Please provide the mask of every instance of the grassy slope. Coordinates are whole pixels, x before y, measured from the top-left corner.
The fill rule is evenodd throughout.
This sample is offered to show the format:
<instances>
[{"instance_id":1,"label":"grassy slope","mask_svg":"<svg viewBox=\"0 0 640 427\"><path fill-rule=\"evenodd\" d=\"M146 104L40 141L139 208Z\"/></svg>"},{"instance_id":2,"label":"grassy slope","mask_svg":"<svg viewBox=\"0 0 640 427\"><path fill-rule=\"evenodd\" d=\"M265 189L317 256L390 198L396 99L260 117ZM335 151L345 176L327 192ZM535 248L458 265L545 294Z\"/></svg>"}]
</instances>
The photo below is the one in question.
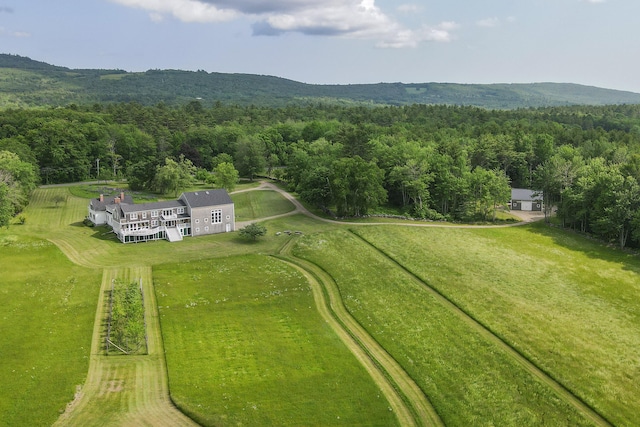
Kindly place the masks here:
<instances>
[{"instance_id":1,"label":"grassy slope","mask_svg":"<svg viewBox=\"0 0 640 427\"><path fill-rule=\"evenodd\" d=\"M456 230L359 229L359 233L404 265L510 343L535 363L579 396L616 425L637 425L640 421L640 298L639 263L637 257L610 250L588 240L537 224L524 228L481 230Z\"/></svg>"},{"instance_id":2,"label":"grassy slope","mask_svg":"<svg viewBox=\"0 0 640 427\"><path fill-rule=\"evenodd\" d=\"M77 385L83 382L87 371L93 321L100 280L100 272L75 266L52 244L46 241L16 235L13 231L20 231L18 226L0 232L0 269L2 276L0 283L0 305L2 309L0 316L0 375L3 385L0 389L0 425L19 426L50 425L73 397Z\"/></svg>"},{"instance_id":3,"label":"grassy slope","mask_svg":"<svg viewBox=\"0 0 640 427\"><path fill-rule=\"evenodd\" d=\"M247 221L286 213L291 211L295 208L292 204L278 193L273 191L251 191L247 192L233 194L232 198L235 204L236 221Z\"/></svg>"},{"instance_id":4,"label":"grassy slope","mask_svg":"<svg viewBox=\"0 0 640 427\"><path fill-rule=\"evenodd\" d=\"M295 254L319 264L333 276L352 315L399 361L422 388L446 425L580 425L589 425L587 421L564 401L559 400L553 391L533 377L500 348L488 341L450 310L413 281L390 261L349 233L334 232L311 236L306 236L294 250ZM387 231L386 238L393 239L394 234Z\"/></svg>"},{"instance_id":5,"label":"grassy slope","mask_svg":"<svg viewBox=\"0 0 640 427\"><path fill-rule=\"evenodd\" d=\"M423 229L395 227L358 227L360 233L464 308L581 396L618 425L637 425L638 379L638 261L567 234L535 226L518 229L482 230ZM385 258L365 244L325 234L325 243L311 247L307 257L316 258L338 281L348 307L419 382L446 421L455 424L499 423L524 425L581 423L580 418L551 392L512 363L502 352L469 330L411 282ZM171 262L186 262L226 255L250 253L276 253L285 241L273 233L287 229L301 230L306 234L338 228L296 215L267 222L269 235L255 244L247 244L233 234L192 239L170 246L166 242L132 245L116 244L103 229L92 229L78 225L86 213L87 200L71 196L65 188L37 190L27 213L27 225L11 227L9 234L19 241L35 242L25 236L49 235L72 258L87 266L133 266L143 262L159 265ZM8 262L21 278L29 272L15 260ZM55 207L54 195L64 194L66 201ZM330 252L318 251L327 242L334 246ZM61 261L54 264L61 269L66 261L59 254ZM21 303L30 296L6 304ZM36 395L31 389L24 396ZM316 236L304 236L312 242Z\"/></svg>"},{"instance_id":6,"label":"grassy slope","mask_svg":"<svg viewBox=\"0 0 640 427\"><path fill-rule=\"evenodd\" d=\"M100 268L138 266L142 263L155 265L168 262L185 261L209 258L214 256L261 252L274 253L282 242L276 239L264 239L255 244L247 242L234 233L185 239L178 246L165 241L137 244L121 245L107 227L90 228L83 225L81 221L86 216L88 200L70 195L68 188L48 188L35 190L26 213L27 222L21 229L23 233L38 236L45 236L59 246L71 260L81 265ZM56 195L63 195L66 199L56 207L54 200ZM260 212L271 215L273 211L263 208Z\"/></svg>"},{"instance_id":7,"label":"grassy slope","mask_svg":"<svg viewBox=\"0 0 640 427\"><path fill-rule=\"evenodd\" d=\"M210 260L193 263L169 264L153 268L155 278L173 399L188 413L205 425L392 425L396 422L387 402L364 369L321 318L316 310L309 285L300 273L280 261L262 256L253 255Z\"/></svg>"}]
</instances>

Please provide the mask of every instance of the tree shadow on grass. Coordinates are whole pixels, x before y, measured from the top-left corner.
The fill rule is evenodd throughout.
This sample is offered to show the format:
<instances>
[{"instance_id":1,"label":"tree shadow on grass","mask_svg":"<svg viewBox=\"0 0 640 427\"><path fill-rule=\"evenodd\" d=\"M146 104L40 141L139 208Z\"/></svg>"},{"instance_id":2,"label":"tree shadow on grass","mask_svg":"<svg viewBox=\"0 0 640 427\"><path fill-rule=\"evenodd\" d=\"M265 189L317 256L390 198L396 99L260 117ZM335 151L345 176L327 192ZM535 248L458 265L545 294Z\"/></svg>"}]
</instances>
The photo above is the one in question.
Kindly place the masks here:
<instances>
[{"instance_id":1,"label":"tree shadow on grass","mask_svg":"<svg viewBox=\"0 0 640 427\"><path fill-rule=\"evenodd\" d=\"M623 250L616 246L597 239L588 235L540 222L536 222L527 226L527 231L542 236L551 238L554 243L567 249L580 252L590 258L609 262L622 264L624 269L640 274L640 254L636 251L625 249Z\"/></svg>"},{"instance_id":2,"label":"tree shadow on grass","mask_svg":"<svg viewBox=\"0 0 640 427\"><path fill-rule=\"evenodd\" d=\"M240 236L236 237L231 240L232 242L237 244L250 246L257 245L258 245L264 242L260 238L254 239L244 238Z\"/></svg>"}]
</instances>

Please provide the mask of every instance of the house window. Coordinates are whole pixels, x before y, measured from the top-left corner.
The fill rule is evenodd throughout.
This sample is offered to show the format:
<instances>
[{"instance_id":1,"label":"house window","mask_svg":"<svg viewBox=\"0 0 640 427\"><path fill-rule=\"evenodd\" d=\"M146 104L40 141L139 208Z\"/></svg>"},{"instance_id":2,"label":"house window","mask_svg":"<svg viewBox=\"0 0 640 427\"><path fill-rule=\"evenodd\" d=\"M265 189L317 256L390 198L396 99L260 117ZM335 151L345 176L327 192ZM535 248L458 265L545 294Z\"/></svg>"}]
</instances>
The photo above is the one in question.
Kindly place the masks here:
<instances>
[{"instance_id":1,"label":"house window","mask_svg":"<svg viewBox=\"0 0 640 427\"><path fill-rule=\"evenodd\" d=\"M178 207L177 210L177 214L184 214L184 207Z\"/></svg>"},{"instance_id":2,"label":"house window","mask_svg":"<svg viewBox=\"0 0 640 427\"><path fill-rule=\"evenodd\" d=\"M197 224L199 223L199 219L197 217L195 220L196 225Z\"/></svg>"},{"instance_id":3,"label":"house window","mask_svg":"<svg viewBox=\"0 0 640 427\"><path fill-rule=\"evenodd\" d=\"M142 215L142 219L146 219L147 217L147 212L143 212Z\"/></svg>"},{"instance_id":4,"label":"house window","mask_svg":"<svg viewBox=\"0 0 640 427\"><path fill-rule=\"evenodd\" d=\"M207 226L205 226L205 232L208 232L209 231L209 227Z\"/></svg>"},{"instance_id":5,"label":"house window","mask_svg":"<svg viewBox=\"0 0 640 427\"><path fill-rule=\"evenodd\" d=\"M137 213L130 213L130 220L136 220L137 218Z\"/></svg>"},{"instance_id":6,"label":"house window","mask_svg":"<svg viewBox=\"0 0 640 427\"><path fill-rule=\"evenodd\" d=\"M205 224L207 221L208 223L208 219L206 216L204 219Z\"/></svg>"},{"instance_id":7,"label":"house window","mask_svg":"<svg viewBox=\"0 0 640 427\"><path fill-rule=\"evenodd\" d=\"M158 220L152 220L151 222L151 226L154 227L158 226Z\"/></svg>"},{"instance_id":8,"label":"house window","mask_svg":"<svg viewBox=\"0 0 640 427\"><path fill-rule=\"evenodd\" d=\"M151 217L153 218L158 217L159 211L157 210L153 210L151 213Z\"/></svg>"},{"instance_id":9,"label":"house window","mask_svg":"<svg viewBox=\"0 0 640 427\"><path fill-rule=\"evenodd\" d=\"M200 232L200 228L198 227L196 227L195 232L198 233Z\"/></svg>"},{"instance_id":10,"label":"house window","mask_svg":"<svg viewBox=\"0 0 640 427\"><path fill-rule=\"evenodd\" d=\"M218 224L222 223L222 211L221 209L211 210L211 222L214 224Z\"/></svg>"}]
</instances>

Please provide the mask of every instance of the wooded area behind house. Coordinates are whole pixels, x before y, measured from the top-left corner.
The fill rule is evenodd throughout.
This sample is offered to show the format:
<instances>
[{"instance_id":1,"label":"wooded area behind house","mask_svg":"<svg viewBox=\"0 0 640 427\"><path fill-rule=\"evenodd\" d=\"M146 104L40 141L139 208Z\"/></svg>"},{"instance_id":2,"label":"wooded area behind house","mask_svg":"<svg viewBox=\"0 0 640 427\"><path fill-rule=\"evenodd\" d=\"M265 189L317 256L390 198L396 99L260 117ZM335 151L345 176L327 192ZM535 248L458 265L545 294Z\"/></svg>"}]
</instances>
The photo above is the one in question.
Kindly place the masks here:
<instances>
[{"instance_id":1,"label":"wooded area behind house","mask_svg":"<svg viewBox=\"0 0 640 427\"><path fill-rule=\"evenodd\" d=\"M358 216L381 211L424 219L458 221L492 220L495 206L506 204L510 197L509 186L543 190L546 207L555 207L562 225L614 242L621 247L640 247L640 105L559 107L502 111L468 107L419 105L375 107L350 107L320 104L277 108L217 104L209 108L194 100L180 107L126 103L43 109L5 109L0 116L0 189L3 225L25 205L29 191L36 185L80 181L90 179L127 179L131 188L168 192L163 176L205 176L222 164L232 164L245 178L264 173L282 180L305 201L337 216Z\"/></svg>"}]
</instances>

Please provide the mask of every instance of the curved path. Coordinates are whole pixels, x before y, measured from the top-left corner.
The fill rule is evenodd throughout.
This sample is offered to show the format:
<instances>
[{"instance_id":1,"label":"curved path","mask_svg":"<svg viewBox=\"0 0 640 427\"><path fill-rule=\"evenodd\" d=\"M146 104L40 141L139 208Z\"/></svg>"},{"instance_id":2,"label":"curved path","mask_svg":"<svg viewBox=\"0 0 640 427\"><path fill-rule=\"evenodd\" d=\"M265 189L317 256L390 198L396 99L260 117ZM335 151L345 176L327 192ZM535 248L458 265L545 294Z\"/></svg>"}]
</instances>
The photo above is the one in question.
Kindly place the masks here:
<instances>
[{"instance_id":1,"label":"curved path","mask_svg":"<svg viewBox=\"0 0 640 427\"><path fill-rule=\"evenodd\" d=\"M538 215L531 213L514 211L510 212L518 217L523 221L514 223L493 225L483 225L455 224L439 222L424 222L420 221L410 222L372 222L362 223L343 221L324 218L317 215L308 210L304 205L288 192L270 182L262 181L259 187L238 191L231 194L252 191L257 191L261 190L274 191L279 193L294 205L294 210L283 214L236 223L236 229L257 221L264 221L279 218L301 213L316 220L329 223L343 225L373 226L378 225L397 225L419 227L461 228L499 228L519 226L532 222L544 219L542 214Z\"/></svg>"},{"instance_id":2,"label":"curved path","mask_svg":"<svg viewBox=\"0 0 640 427\"><path fill-rule=\"evenodd\" d=\"M294 241L292 237L281 251L279 258L296 268L306 277L311 286L318 311L328 324L362 364L382 391L389 402L401 425L406 426L443 426L444 424L420 388L399 364L366 331L351 315L343 304L338 288L331 276L316 265L305 260L292 256L290 250ZM329 299L325 300L325 292Z\"/></svg>"},{"instance_id":3,"label":"curved path","mask_svg":"<svg viewBox=\"0 0 640 427\"><path fill-rule=\"evenodd\" d=\"M338 288L331 276L313 264L288 255L290 245L286 244L281 254L287 255L290 261L319 278L330 299L330 307L343 326L385 371L410 403L414 412L418 417L413 420L424 420L431 425L441 425L442 422L420 389L406 373L351 316L342 303ZM381 250L361 237L356 235L361 240L391 261L404 271L417 283L488 340L500 348L532 375L552 389L558 397L571 405L587 419L599 426L612 426L608 421L562 384L555 380L490 330L460 308L453 302L419 278ZM524 213L520 216L523 222L503 225L447 225L435 223L356 223L331 220L319 217L309 211L289 193L270 183L263 182L256 190L265 189L277 191L293 203L296 209L286 215L299 212L321 221L347 225L397 225L431 227L470 228L492 228L516 226L543 219L542 215ZM385 391L385 384L380 382L372 372L372 375L380 387ZM347 343L354 353L360 351Z\"/></svg>"},{"instance_id":4,"label":"curved path","mask_svg":"<svg viewBox=\"0 0 640 427\"><path fill-rule=\"evenodd\" d=\"M194 422L177 409L170 399L167 373L155 295L152 285L151 266L119 269L112 268L104 270L99 302L96 314L88 375L83 387L79 388L75 398L56 422L55 426L110 426L197 426ZM303 273L311 285L318 310L367 370L384 393L402 425L413 426L441 426L442 422L422 391L395 360L357 323L344 307L336 284L328 274L313 264L290 255L291 239L282 250L279 257ZM106 356L102 347L106 309L105 296L110 288L111 281L116 278L141 279L145 290L145 313L147 317L148 355L140 356ZM265 190L278 192L295 206L294 210L284 214L258 219L263 221L301 213L317 220L334 224L355 225L351 222L335 221L317 216L308 210L288 192L269 182L262 181L259 187L241 191ZM397 225L431 227L478 228L514 226L522 223L493 226L476 226L433 223L382 222L357 225ZM54 239L54 243L74 262L92 268L71 245L62 239ZM237 228L259 220L236 223Z\"/></svg>"},{"instance_id":5,"label":"curved path","mask_svg":"<svg viewBox=\"0 0 640 427\"><path fill-rule=\"evenodd\" d=\"M604 418L577 396L560 383L551 377L510 345L504 341L492 331L482 324L437 290L421 279L389 255L359 235L352 233L357 238L394 264L403 271L417 284L424 289L463 321L487 340L502 350L512 359L520 365L528 372L554 391L557 396L572 406L587 419L594 423L594 425L605 427L611 427L611 423Z\"/></svg>"}]
</instances>

